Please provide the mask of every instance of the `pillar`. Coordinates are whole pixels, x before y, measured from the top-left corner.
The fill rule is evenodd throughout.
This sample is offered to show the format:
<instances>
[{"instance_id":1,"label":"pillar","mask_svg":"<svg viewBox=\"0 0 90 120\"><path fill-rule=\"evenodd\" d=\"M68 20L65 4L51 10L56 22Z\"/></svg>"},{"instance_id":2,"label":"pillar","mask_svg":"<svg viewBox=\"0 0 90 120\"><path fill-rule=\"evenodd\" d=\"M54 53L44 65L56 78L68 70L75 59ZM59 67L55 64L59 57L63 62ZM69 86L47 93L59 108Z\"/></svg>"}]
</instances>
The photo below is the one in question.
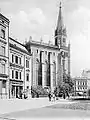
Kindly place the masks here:
<instances>
[{"instance_id":1,"label":"pillar","mask_svg":"<svg viewBox=\"0 0 90 120\"><path fill-rule=\"evenodd\" d=\"M15 90L14 95L15 93L15 99L16 97L16 87L15 85Z\"/></svg>"},{"instance_id":2,"label":"pillar","mask_svg":"<svg viewBox=\"0 0 90 120\"><path fill-rule=\"evenodd\" d=\"M52 92L54 88L53 85L53 64L50 64L50 74L51 78L50 76L51 80L51 90Z\"/></svg>"},{"instance_id":3,"label":"pillar","mask_svg":"<svg viewBox=\"0 0 90 120\"><path fill-rule=\"evenodd\" d=\"M50 82L51 86L50 84L51 88L51 91L53 91L53 66L52 57L52 53L50 53Z\"/></svg>"},{"instance_id":4,"label":"pillar","mask_svg":"<svg viewBox=\"0 0 90 120\"><path fill-rule=\"evenodd\" d=\"M44 73L45 69L44 71L45 67L44 60L44 52L42 52L42 86L44 89L45 83L45 77L44 79L45 75L45 71Z\"/></svg>"}]
</instances>

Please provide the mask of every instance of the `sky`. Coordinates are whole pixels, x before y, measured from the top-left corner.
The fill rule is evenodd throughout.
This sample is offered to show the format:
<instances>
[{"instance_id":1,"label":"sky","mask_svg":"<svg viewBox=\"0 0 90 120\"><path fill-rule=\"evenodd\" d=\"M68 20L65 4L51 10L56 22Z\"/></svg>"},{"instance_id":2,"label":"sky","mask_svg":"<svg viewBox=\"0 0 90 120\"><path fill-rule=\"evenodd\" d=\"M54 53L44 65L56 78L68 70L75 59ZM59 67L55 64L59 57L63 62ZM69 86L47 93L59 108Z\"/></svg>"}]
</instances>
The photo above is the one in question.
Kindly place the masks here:
<instances>
[{"instance_id":1,"label":"sky","mask_svg":"<svg viewBox=\"0 0 90 120\"><path fill-rule=\"evenodd\" d=\"M24 43L25 40L29 40L29 37L32 36L32 39L36 41L39 41L42 37L43 41L43 42L47 42L50 40L53 44L54 42L54 33L57 23L58 14L59 10L59 6L60 0L0 0L0 10L2 14L9 18L10 22L10 36L19 41L23 43ZM65 24L67 31L67 41L70 41L71 45L71 73L72 77L79 76L80 76L83 70L86 69L90 69L90 52L89 54L90 48L90 4L90 0L61 0L62 4L62 9L63 23Z\"/></svg>"}]
</instances>

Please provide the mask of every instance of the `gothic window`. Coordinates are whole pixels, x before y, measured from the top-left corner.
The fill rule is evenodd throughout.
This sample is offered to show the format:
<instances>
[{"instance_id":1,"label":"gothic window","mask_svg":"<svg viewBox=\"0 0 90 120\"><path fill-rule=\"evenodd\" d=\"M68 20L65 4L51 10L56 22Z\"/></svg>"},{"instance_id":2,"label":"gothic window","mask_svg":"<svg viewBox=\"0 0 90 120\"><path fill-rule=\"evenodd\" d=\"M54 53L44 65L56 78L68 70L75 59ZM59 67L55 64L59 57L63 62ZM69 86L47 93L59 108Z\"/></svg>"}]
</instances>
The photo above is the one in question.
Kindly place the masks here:
<instances>
[{"instance_id":1,"label":"gothic window","mask_svg":"<svg viewBox=\"0 0 90 120\"><path fill-rule=\"evenodd\" d=\"M38 54L38 50L37 48L37 52Z\"/></svg>"},{"instance_id":2,"label":"gothic window","mask_svg":"<svg viewBox=\"0 0 90 120\"><path fill-rule=\"evenodd\" d=\"M21 79L21 71L20 73L20 81Z\"/></svg>"},{"instance_id":3,"label":"gothic window","mask_svg":"<svg viewBox=\"0 0 90 120\"><path fill-rule=\"evenodd\" d=\"M12 53L12 64L14 61L14 55Z\"/></svg>"},{"instance_id":4,"label":"gothic window","mask_svg":"<svg viewBox=\"0 0 90 120\"><path fill-rule=\"evenodd\" d=\"M1 34L3 39L5 39L5 30L1 29Z\"/></svg>"},{"instance_id":5,"label":"gothic window","mask_svg":"<svg viewBox=\"0 0 90 120\"><path fill-rule=\"evenodd\" d=\"M18 64L18 56L15 56L15 63Z\"/></svg>"},{"instance_id":6,"label":"gothic window","mask_svg":"<svg viewBox=\"0 0 90 120\"><path fill-rule=\"evenodd\" d=\"M19 60L20 66L21 64L21 58L20 56Z\"/></svg>"},{"instance_id":7,"label":"gothic window","mask_svg":"<svg viewBox=\"0 0 90 120\"><path fill-rule=\"evenodd\" d=\"M29 68L29 60L26 60L26 68Z\"/></svg>"},{"instance_id":8,"label":"gothic window","mask_svg":"<svg viewBox=\"0 0 90 120\"><path fill-rule=\"evenodd\" d=\"M29 81L29 73L27 73L26 76L26 81Z\"/></svg>"},{"instance_id":9,"label":"gothic window","mask_svg":"<svg viewBox=\"0 0 90 120\"><path fill-rule=\"evenodd\" d=\"M18 79L18 71L16 71L15 74L15 78Z\"/></svg>"},{"instance_id":10,"label":"gothic window","mask_svg":"<svg viewBox=\"0 0 90 120\"><path fill-rule=\"evenodd\" d=\"M14 70L12 70L12 78L14 78Z\"/></svg>"}]
</instances>

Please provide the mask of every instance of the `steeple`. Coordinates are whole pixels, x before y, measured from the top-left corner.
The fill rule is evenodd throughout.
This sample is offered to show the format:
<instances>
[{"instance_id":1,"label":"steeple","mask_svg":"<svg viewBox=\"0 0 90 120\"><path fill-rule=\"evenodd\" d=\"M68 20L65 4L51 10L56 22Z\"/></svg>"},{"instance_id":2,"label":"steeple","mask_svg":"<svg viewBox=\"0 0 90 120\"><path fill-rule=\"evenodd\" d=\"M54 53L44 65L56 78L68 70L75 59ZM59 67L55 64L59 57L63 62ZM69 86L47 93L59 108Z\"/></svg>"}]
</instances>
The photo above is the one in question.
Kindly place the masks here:
<instances>
[{"instance_id":1,"label":"steeple","mask_svg":"<svg viewBox=\"0 0 90 120\"><path fill-rule=\"evenodd\" d=\"M61 3L60 1L59 13L58 17L57 24L55 32L55 45L59 47L59 49L61 45L65 45L66 43L66 39L65 41L66 37L66 28L64 27L62 15L62 10ZM64 39L65 40L63 40L63 39ZM64 44L63 42L64 41Z\"/></svg>"},{"instance_id":2,"label":"steeple","mask_svg":"<svg viewBox=\"0 0 90 120\"><path fill-rule=\"evenodd\" d=\"M61 1L60 3L59 12L57 24L57 28L56 28L58 31L62 29L63 25L62 14L62 10L60 9L62 9L61 5Z\"/></svg>"}]
</instances>

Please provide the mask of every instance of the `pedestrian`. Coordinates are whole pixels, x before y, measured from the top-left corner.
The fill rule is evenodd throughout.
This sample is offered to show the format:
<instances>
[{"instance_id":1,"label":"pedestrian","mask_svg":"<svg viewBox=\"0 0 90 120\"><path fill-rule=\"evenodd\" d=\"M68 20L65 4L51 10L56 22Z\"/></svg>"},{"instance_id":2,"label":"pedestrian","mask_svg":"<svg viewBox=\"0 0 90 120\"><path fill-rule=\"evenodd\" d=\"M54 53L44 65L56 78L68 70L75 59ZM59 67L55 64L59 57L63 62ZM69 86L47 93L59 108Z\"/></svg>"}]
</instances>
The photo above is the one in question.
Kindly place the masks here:
<instances>
[{"instance_id":1,"label":"pedestrian","mask_svg":"<svg viewBox=\"0 0 90 120\"><path fill-rule=\"evenodd\" d=\"M51 92L49 92L48 97L49 97L49 101L51 101Z\"/></svg>"},{"instance_id":2,"label":"pedestrian","mask_svg":"<svg viewBox=\"0 0 90 120\"><path fill-rule=\"evenodd\" d=\"M55 94L54 93L52 94L53 100L54 102L55 100Z\"/></svg>"}]
</instances>

